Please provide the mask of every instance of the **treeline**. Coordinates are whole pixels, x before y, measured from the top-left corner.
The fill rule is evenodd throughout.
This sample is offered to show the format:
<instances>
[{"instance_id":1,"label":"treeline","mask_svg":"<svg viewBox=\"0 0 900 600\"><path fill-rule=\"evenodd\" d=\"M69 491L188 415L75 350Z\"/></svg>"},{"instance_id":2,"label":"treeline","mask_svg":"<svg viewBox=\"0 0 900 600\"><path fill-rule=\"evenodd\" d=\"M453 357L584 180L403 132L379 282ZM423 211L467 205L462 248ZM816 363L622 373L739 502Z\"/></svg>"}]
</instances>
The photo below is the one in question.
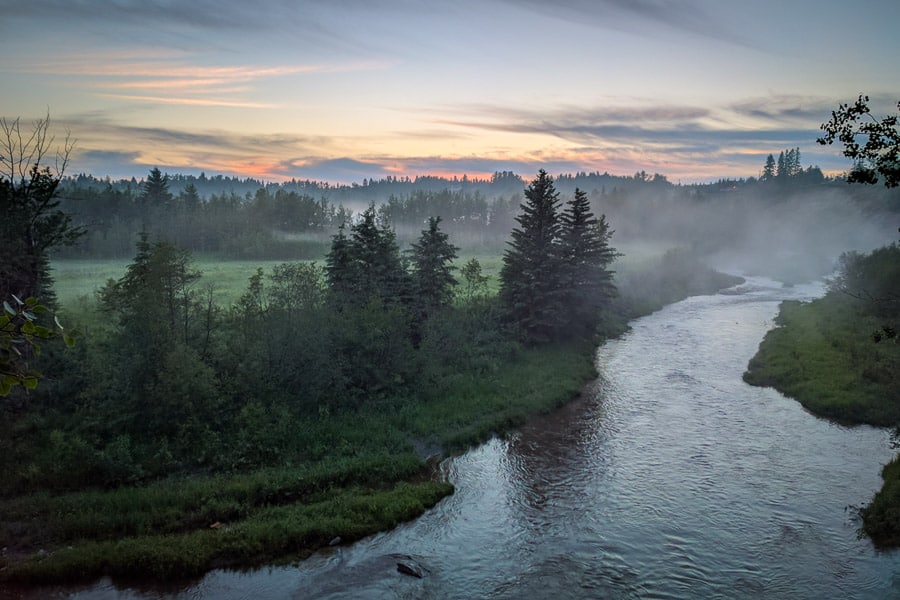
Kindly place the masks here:
<instances>
[{"instance_id":1,"label":"treeline","mask_svg":"<svg viewBox=\"0 0 900 600\"><path fill-rule=\"evenodd\" d=\"M97 188L81 177L76 184L63 185L59 193L61 207L85 233L77 246L56 249L57 258L88 257L123 257L131 255L138 231L152 236L163 235L178 246L195 252L232 258L287 259L319 258L326 252L330 236L353 215L354 211L328 199L327 188L303 187L320 192L318 196L291 189L290 183L279 186L261 186L243 196L232 192L202 196L192 182L176 194L171 191L171 180L155 168L139 188L128 186L123 189L108 182ZM379 207L379 217L390 220L406 239L413 239L430 215L442 215L449 233L472 232L465 241L476 242L504 235L508 231L520 196L498 197L489 203L481 193L443 188L437 191L419 189L403 196L391 195Z\"/></svg>"},{"instance_id":2,"label":"treeline","mask_svg":"<svg viewBox=\"0 0 900 600\"><path fill-rule=\"evenodd\" d=\"M270 184L251 179L166 175L154 168L146 179L113 182L82 175L60 181L57 198L64 213L86 232L77 245L54 248L54 258L129 258L142 230L152 236L163 235L180 247L202 255L230 259L298 260L320 258L327 252L330 238L340 225L374 204L380 217L391 222L402 244L415 240L430 215L442 215L442 228L463 246L501 252L509 231L513 228L525 183L516 173L498 172L488 180L429 177L365 180L362 185L336 186L304 180ZM631 176L614 176L607 173L562 174L553 180L562 198L571 198L577 188L587 194L594 212L605 214L617 224L619 240L664 240L677 244L698 243L708 250L729 246L746 233L746 226L771 208L799 200L808 203L820 202L823 196L848 195L845 206L860 206L869 213L896 211L898 206L890 191L847 187L843 181L825 178L817 167L800 168L799 149L780 152L778 161L771 156L760 177L693 185L674 185L664 175L639 172Z\"/></svg>"}]
</instances>

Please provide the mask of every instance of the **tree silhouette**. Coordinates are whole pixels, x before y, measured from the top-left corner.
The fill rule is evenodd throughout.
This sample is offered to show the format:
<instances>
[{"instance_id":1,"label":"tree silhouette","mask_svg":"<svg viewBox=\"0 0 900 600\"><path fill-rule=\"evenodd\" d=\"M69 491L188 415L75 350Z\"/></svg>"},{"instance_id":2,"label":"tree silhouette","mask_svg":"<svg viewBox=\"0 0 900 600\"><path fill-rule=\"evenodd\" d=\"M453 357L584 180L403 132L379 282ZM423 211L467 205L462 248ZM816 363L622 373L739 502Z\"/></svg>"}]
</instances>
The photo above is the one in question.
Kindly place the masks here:
<instances>
[{"instance_id":1,"label":"tree silhouette","mask_svg":"<svg viewBox=\"0 0 900 600\"><path fill-rule=\"evenodd\" d=\"M885 186L890 188L900 186L900 132L897 115L887 116L879 120L871 115L868 96L860 95L854 104L840 104L838 109L832 112L831 120L821 125L821 129L825 131L825 135L816 141L822 145L830 145L838 140L844 146L843 155L854 161L854 165L847 178L848 182L874 184L881 178Z\"/></svg>"}]
</instances>

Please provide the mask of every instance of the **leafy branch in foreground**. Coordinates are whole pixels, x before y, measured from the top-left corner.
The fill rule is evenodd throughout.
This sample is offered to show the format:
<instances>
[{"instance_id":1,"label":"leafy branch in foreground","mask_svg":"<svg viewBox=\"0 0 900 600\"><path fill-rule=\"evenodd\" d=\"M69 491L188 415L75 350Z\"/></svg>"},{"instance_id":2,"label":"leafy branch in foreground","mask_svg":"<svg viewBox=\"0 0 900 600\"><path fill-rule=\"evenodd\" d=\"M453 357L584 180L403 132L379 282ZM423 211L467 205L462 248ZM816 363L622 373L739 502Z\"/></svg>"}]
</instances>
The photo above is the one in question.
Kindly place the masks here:
<instances>
[{"instance_id":1,"label":"leafy branch in foreground","mask_svg":"<svg viewBox=\"0 0 900 600\"><path fill-rule=\"evenodd\" d=\"M15 386L20 385L29 390L36 388L41 373L30 367L30 359L40 355L41 349L39 341L48 340L61 336L68 347L72 347L75 342L72 336L63 332L63 328L58 319L54 318L56 329L37 324L37 315L47 313L48 309L39 303L38 298L30 297L24 301L11 294L11 300L3 300L3 311L0 317L0 396L7 396Z\"/></svg>"},{"instance_id":2,"label":"leafy branch in foreground","mask_svg":"<svg viewBox=\"0 0 900 600\"><path fill-rule=\"evenodd\" d=\"M880 120L871 115L868 96L860 95L854 104L840 104L838 109L832 112L832 117L830 121L821 125L821 129L825 131L825 135L816 142L822 145L830 145L836 140L844 145L843 155L853 160L855 164L846 181L853 183L876 184L881 176L886 187L892 188L900 185L900 129L898 129L898 115L887 116Z\"/></svg>"}]
</instances>

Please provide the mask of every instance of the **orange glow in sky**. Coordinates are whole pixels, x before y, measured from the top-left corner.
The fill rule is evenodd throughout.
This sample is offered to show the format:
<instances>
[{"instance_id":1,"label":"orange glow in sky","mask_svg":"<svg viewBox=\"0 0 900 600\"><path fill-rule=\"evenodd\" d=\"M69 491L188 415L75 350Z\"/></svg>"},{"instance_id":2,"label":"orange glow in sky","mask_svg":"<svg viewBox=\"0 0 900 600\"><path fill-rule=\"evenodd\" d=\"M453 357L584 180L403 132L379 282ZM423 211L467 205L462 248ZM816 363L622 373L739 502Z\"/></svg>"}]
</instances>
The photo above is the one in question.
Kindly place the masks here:
<instances>
[{"instance_id":1,"label":"orange glow in sky","mask_svg":"<svg viewBox=\"0 0 900 600\"><path fill-rule=\"evenodd\" d=\"M819 126L836 106L865 92L889 112L898 98L900 41L893 28L900 19L900 2L873 2L879 17L857 32L846 28L847 6L803 0L796 2L714 3L703 0L652 3L564 0L551 5L505 0L420 5L413 12L400 0L337 6L325 0L309 0L302 11L279 0L263 0L253 5L223 0L210 15L206 4L186 3L164 12L136 0L78 2L59 12L36 0L7 9L3 23L4 51L0 105L6 118L36 119L49 112L60 132L68 130L78 142L69 169L102 177L142 177L154 166L170 173L219 173L277 181L293 178L349 183L372 177L426 175L485 177L496 171L569 173L591 171L630 175L641 170L685 182L758 175L768 154L799 146L803 166L815 164L827 172L840 172L849 166L836 150L815 145Z\"/></svg>"}]
</instances>

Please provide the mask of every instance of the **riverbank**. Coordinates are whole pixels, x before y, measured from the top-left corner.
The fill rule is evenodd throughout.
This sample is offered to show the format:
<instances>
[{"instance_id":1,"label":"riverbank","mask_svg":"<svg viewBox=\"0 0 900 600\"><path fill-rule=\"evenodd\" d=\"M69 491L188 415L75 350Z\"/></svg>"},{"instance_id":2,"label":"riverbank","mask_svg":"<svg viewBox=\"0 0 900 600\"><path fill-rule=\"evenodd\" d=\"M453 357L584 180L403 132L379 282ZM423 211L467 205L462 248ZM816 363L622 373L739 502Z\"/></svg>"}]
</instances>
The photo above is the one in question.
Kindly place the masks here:
<instances>
[{"instance_id":1,"label":"riverbank","mask_svg":"<svg viewBox=\"0 0 900 600\"><path fill-rule=\"evenodd\" d=\"M170 579L192 577L219 566L246 566L293 561L327 545L348 543L416 517L454 489L447 483L430 481L430 460L508 432L538 414L547 413L575 397L596 375L593 344L582 343L520 350L496 360L489 370L462 372L441 378L423 397L384 400L341 415L310 417L303 425L301 434L330 450L325 458L283 467L224 475L171 478L143 485L55 494L35 493L0 500L0 581L28 585L55 582L91 581L104 574L117 578ZM607 336L623 332L629 320L690 295L716 292L741 280L692 266L690 283L658 289L677 277L676 262L687 268L685 258L669 257L653 277L642 271L638 281L623 281L623 293L604 323Z\"/></svg>"},{"instance_id":2,"label":"riverbank","mask_svg":"<svg viewBox=\"0 0 900 600\"><path fill-rule=\"evenodd\" d=\"M900 346L890 339L875 343L872 334L884 324L879 318L860 313L854 298L832 291L824 297L809 303L783 302L774 328L766 335L743 378L751 385L772 387L795 399L814 414L846 425L867 424L883 427L896 427L900 422ZM883 468L884 485L869 504L862 509L863 529L877 547L900 547L900 462L896 459Z\"/></svg>"},{"instance_id":3,"label":"riverbank","mask_svg":"<svg viewBox=\"0 0 900 600\"><path fill-rule=\"evenodd\" d=\"M224 476L176 478L108 491L93 490L56 495L37 493L1 501L3 547L1 580L34 583L92 580L102 575L158 579L196 576L215 566L250 565L300 558L338 538L347 543L416 517L454 489L449 484L429 481L429 464L414 452L412 439L440 451L462 448L523 423L530 415L551 410L575 396L595 372L588 353L578 346L526 351L513 363L505 364L497 376L479 379L462 377L444 383L443 393L417 402L374 407L337 418L308 421L305 433L344 447L336 450L337 457L306 464Z\"/></svg>"}]
</instances>

